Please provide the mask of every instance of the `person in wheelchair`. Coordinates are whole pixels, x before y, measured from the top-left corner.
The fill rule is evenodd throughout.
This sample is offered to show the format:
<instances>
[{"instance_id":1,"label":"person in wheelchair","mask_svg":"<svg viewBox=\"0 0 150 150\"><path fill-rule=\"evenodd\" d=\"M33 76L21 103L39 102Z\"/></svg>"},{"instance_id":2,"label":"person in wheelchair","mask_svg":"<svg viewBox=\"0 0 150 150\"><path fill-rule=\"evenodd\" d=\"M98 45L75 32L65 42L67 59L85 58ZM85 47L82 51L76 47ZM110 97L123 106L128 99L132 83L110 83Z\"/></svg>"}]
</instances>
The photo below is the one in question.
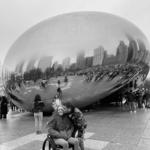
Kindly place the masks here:
<instances>
[{"instance_id":1,"label":"person in wheelchair","mask_svg":"<svg viewBox=\"0 0 150 150\"><path fill-rule=\"evenodd\" d=\"M64 108L61 106L59 106L57 110L52 117L53 117L51 121L47 123L48 130L48 134L53 138L56 145L59 145L63 147L63 150L69 150L69 144L72 144L74 149L75 150L80 150L79 143L78 139L73 137L72 136L74 129L74 127L71 121L68 116L69 115L64 114Z\"/></svg>"},{"instance_id":2,"label":"person in wheelchair","mask_svg":"<svg viewBox=\"0 0 150 150\"><path fill-rule=\"evenodd\" d=\"M82 112L76 107L75 107L69 102L65 102L62 104L65 110L65 114L67 114L71 120L74 126L74 129L72 137L73 135L74 138L77 132L77 137L79 140L80 149L83 150L84 150L84 136L85 130L87 126L87 123Z\"/></svg>"}]
</instances>

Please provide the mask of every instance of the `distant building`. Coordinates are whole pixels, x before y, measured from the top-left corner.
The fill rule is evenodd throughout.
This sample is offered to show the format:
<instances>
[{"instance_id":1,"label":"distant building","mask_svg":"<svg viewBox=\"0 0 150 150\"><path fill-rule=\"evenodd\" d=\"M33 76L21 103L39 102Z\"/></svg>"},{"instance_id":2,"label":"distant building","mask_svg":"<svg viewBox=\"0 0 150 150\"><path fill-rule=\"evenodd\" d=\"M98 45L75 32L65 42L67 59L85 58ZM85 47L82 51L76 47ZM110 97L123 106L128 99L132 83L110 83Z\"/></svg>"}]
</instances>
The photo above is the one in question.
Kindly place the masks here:
<instances>
[{"instance_id":1,"label":"distant building","mask_svg":"<svg viewBox=\"0 0 150 150\"><path fill-rule=\"evenodd\" d=\"M31 59L28 63L25 71L28 72L33 69L35 69L35 66L34 66L36 59Z\"/></svg>"},{"instance_id":2,"label":"distant building","mask_svg":"<svg viewBox=\"0 0 150 150\"><path fill-rule=\"evenodd\" d=\"M42 57L39 62L38 67L39 68L42 70L43 73L47 68L52 66L52 61L53 57L51 56L44 56L46 57Z\"/></svg>"},{"instance_id":3,"label":"distant building","mask_svg":"<svg viewBox=\"0 0 150 150\"><path fill-rule=\"evenodd\" d=\"M117 49L116 56L116 57L118 61L118 63L123 64L125 64L127 62L128 54L128 49L127 45L124 45L126 44L122 41L121 40Z\"/></svg>"},{"instance_id":4,"label":"distant building","mask_svg":"<svg viewBox=\"0 0 150 150\"><path fill-rule=\"evenodd\" d=\"M6 81L10 78L11 72L9 72L4 66L1 71L2 71L1 75L1 79L3 83L6 79Z\"/></svg>"},{"instance_id":5,"label":"distant building","mask_svg":"<svg viewBox=\"0 0 150 150\"><path fill-rule=\"evenodd\" d=\"M58 62L56 60L52 66L53 69L55 70L53 71L57 70L57 69L59 66Z\"/></svg>"},{"instance_id":6,"label":"distant building","mask_svg":"<svg viewBox=\"0 0 150 150\"><path fill-rule=\"evenodd\" d=\"M144 64L145 63L148 55L148 51L145 49L143 60Z\"/></svg>"},{"instance_id":7,"label":"distant building","mask_svg":"<svg viewBox=\"0 0 150 150\"><path fill-rule=\"evenodd\" d=\"M147 55L146 56L145 63L150 64L150 53L147 49Z\"/></svg>"},{"instance_id":8,"label":"distant building","mask_svg":"<svg viewBox=\"0 0 150 150\"><path fill-rule=\"evenodd\" d=\"M65 70L69 68L70 66L70 57L68 57L64 59L62 63L63 70Z\"/></svg>"},{"instance_id":9,"label":"distant building","mask_svg":"<svg viewBox=\"0 0 150 150\"><path fill-rule=\"evenodd\" d=\"M21 62L16 65L15 72L18 73L23 73L23 71L24 61Z\"/></svg>"},{"instance_id":10,"label":"distant building","mask_svg":"<svg viewBox=\"0 0 150 150\"><path fill-rule=\"evenodd\" d=\"M76 70L76 63L72 63L70 66L69 70L74 71Z\"/></svg>"},{"instance_id":11,"label":"distant building","mask_svg":"<svg viewBox=\"0 0 150 150\"><path fill-rule=\"evenodd\" d=\"M80 51L77 55L76 64L77 66L76 67L80 69L83 69L85 66L85 52L84 51Z\"/></svg>"},{"instance_id":12,"label":"distant building","mask_svg":"<svg viewBox=\"0 0 150 150\"><path fill-rule=\"evenodd\" d=\"M112 55L108 55L106 50L105 52L104 50L104 56L103 60L102 65L110 65L113 64L111 65L116 64L118 63L117 57L116 59L116 56Z\"/></svg>"},{"instance_id":13,"label":"distant building","mask_svg":"<svg viewBox=\"0 0 150 150\"><path fill-rule=\"evenodd\" d=\"M91 67L93 64L93 57L86 57L85 60L85 66L87 67Z\"/></svg>"},{"instance_id":14,"label":"distant building","mask_svg":"<svg viewBox=\"0 0 150 150\"><path fill-rule=\"evenodd\" d=\"M103 60L104 56L104 48L101 46L95 49L94 50L93 62L93 66L100 65L102 65Z\"/></svg>"},{"instance_id":15,"label":"distant building","mask_svg":"<svg viewBox=\"0 0 150 150\"><path fill-rule=\"evenodd\" d=\"M135 40L131 40L129 43L128 52L128 57L127 61L129 62L133 62L137 61L138 57L138 45L136 41Z\"/></svg>"},{"instance_id":16,"label":"distant building","mask_svg":"<svg viewBox=\"0 0 150 150\"><path fill-rule=\"evenodd\" d=\"M139 50L138 54L139 58L138 56L138 62L143 62L144 54L145 56L145 51L143 50Z\"/></svg>"},{"instance_id":17,"label":"distant building","mask_svg":"<svg viewBox=\"0 0 150 150\"><path fill-rule=\"evenodd\" d=\"M139 50L139 62L145 62L147 58L148 54L148 51L146 49L145 44L141 41L138 40Z\"/></svg>"},{"instance_id":18,"label":"distant building","mask_svg":"<svg viewBox=\"0 0 150 150\"><path fill-rule=\"evenodd\" d=\"M2 66L0 62L0 85L2 82Z\"/></svg>"}]
</instances>

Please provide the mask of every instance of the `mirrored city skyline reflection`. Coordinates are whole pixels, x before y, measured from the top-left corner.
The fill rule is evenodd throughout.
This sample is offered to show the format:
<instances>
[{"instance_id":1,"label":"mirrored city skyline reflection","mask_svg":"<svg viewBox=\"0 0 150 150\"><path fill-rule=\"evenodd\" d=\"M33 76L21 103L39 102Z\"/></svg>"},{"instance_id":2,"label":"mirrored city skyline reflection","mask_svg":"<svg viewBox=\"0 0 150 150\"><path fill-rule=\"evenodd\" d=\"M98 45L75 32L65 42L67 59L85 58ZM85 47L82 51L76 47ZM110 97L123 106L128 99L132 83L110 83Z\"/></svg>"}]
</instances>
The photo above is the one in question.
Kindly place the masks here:
<instances>
[{"instance_id":1,"label":"mirrored city skyline reflection","mask_svg":"<svg viewBox=\"0 0 150 150\"><path fill-rule=\"evenodd\" d=\"M37 67L40 60L47 56L52 57L52 64L57 63L62 64L65 59L69 57L71 63L76 63L77 56L80 51L84 51L84 57L91 57L95 55L95 49L101 49L101 61L106 60L104 57L104 52L106 57L116 56L117 50L120 44L128 47L132 43L132 47L135 47L136 51L146 50L147 52L149 49L149 43L144 35L136 26L129 22L123 19L110 14L94 12L80 12L74 13L61 15L51 18L40 23L31 28L21 35L14 43L10 49L6 57L4 62L4 66L10 70L15 70L18 63L24 63L23 70L26 70L27 65L34 64L29 61L35 61L34 66Z\"/></svg>"}]
</instances>

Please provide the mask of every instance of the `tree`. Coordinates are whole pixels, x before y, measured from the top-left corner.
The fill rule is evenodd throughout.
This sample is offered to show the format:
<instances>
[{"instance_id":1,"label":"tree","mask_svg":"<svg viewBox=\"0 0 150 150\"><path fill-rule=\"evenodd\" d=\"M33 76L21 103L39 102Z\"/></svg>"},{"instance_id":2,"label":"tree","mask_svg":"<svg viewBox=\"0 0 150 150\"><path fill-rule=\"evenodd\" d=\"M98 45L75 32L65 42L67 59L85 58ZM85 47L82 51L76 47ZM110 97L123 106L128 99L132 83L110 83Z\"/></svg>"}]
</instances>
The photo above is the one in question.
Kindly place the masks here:
<instances>
[{"instance_id":1,"label":"tree","mask_svg":"<svg viewBox=\"0 0 150 150\"><path fill-rule=\"evenodd\" d=\"M59 65L55 72L55 76L56 74L57 76L62 74L63 73L63 69L61 65Z\"/></svg>"},{"instance_id":2,"label":"tree","mask_svg":"<svg viewBox=\"0 0 150 150\"><path fill-rule=\"evenodd\" d=\"M46 69L44 73L45 78L46 76L46 79L50 79L48 78L52 77L52 71L51 67L50 67L46 68Z\"/></svg>"}]
</instances>

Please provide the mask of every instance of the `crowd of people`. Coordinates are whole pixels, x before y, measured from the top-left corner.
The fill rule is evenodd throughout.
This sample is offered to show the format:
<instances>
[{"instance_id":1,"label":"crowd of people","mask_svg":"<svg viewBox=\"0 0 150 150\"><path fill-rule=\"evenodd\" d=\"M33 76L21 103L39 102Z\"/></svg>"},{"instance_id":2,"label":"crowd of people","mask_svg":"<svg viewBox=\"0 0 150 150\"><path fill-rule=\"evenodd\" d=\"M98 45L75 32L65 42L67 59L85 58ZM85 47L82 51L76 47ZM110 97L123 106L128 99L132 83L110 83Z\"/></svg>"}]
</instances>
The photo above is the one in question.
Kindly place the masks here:
<instances>
[{"instance_id":1,"label":"crowd of people","mask_svg":"<svg viewBox=\"0 0 150 150\"><path fill-rule=\"evenodd\" d=\"M135 74L140 72L141 70L142 72L142 67L141 65L131 64L116 64L118 65L100 66L99 65L97 66L86 69L83 70L78 72L77 74L80 75L85 75L85 79L87 82L94 81L100 81L105 77L107 77L109 81L113 79L117 76L120 76L121 77L121 81L122 80L132 77Z\"/></svg>"},{"instance_id":2,"label":"crowd of people","mask_svg":"<svg viewBox=\"0 0 150 150\"><path fill-rule=\"evenodd\" d=\"M125 106L128 106L130 112L132 113L132 112L136 113L136 109L139 108L146 109L150 108L150 90L145 88L139 88L133 89L135 88L129 88L122 96L122 101Z\"/></svg>"}]
</instances>

